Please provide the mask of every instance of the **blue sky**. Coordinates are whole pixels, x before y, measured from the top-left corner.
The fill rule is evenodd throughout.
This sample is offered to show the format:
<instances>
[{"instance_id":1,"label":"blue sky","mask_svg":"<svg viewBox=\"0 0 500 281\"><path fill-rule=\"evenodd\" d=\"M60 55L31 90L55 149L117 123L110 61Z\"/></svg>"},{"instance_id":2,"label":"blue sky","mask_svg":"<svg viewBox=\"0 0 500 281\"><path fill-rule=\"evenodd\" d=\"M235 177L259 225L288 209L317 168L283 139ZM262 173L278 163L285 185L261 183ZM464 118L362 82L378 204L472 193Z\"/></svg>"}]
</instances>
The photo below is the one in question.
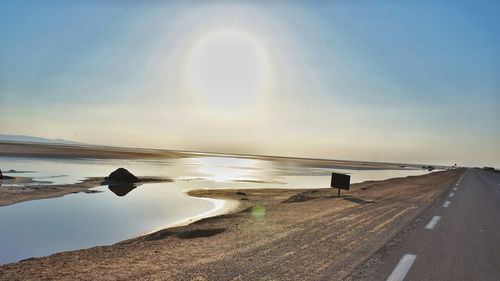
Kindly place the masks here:
<instances>
[{"instance_id":1,"label":"blue sky","mask_svg":"<svg viewBox=\"0 0 500 281\"><path fill-rule=\"evenodd\" d=\"M500 5L492 1L286 1L141 1L43 1L3 1L0 6L3 13L0 22L0 133L33 135L107 145L169 148L384 161L459 163L466 165L500 165L500 86L499 19ZM227 100L241 105L229 108L216 93L192 87L193 51L210 57L211 46L218 46L218 37L231 53L231 47L248 44L249 60L241 60L242 64L251 63L253 53L260 62L255 71L270 73L258 82L259 92L248 93L245 85ZM216 64L207 68L217 70Z\"/></svg>"}]
</instances>

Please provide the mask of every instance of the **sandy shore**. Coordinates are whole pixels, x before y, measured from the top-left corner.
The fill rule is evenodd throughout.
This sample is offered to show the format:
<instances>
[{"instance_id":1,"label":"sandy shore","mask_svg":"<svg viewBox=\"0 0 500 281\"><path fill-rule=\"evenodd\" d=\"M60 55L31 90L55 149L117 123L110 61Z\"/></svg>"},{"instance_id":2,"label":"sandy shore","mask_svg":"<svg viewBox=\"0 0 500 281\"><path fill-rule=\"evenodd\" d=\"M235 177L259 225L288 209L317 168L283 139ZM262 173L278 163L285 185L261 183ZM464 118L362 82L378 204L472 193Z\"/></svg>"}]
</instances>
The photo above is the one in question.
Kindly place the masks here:
<instances>
[{"instance_id":1,"label":"sandy shore","mask_svg":"<svg viewBox=\"0 0 500 281\"><path fill-rule=\"evenodd\" d=\"M56 254L42 258L37 258L0 266L0 279L5 280L230 280L339 280L347 278L354 268L366 260L404 228L408 226L420 213L443 196L453 182L462 174L464 170L451 170L425 175L356 184L340 198L336 197L336 189L299 190L260 189L248 190L201 190L188 192L193 196L238 200L240 204L233 213L201 220L189 225L167 229L112 245Z\"/></svg>"}]
</instances>

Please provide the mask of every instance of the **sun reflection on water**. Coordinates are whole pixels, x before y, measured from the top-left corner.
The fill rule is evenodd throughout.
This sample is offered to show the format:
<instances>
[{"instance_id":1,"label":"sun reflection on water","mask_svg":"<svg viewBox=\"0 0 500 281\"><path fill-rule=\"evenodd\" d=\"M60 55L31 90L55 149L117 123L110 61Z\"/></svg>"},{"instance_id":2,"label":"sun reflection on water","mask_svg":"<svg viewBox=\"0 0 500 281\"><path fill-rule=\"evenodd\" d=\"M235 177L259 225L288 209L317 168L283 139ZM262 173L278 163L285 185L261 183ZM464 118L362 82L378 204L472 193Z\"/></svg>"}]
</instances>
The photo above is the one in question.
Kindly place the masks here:
<instances>
[{"instance_id":1,"label":"sun reflection on water","mask_svg":"<svg viewBox=\"0 0 500 281\"><path fill-rule=\"evenodd\" d=\"M270 164L263 160L240 158L218 157L201 157L199 158L191 158L190 160L192 164L197 166L197 171L205 178L212 181L219 182L242 180L256 181L259 180L269 180L272 176L273 173Z\"/></svg>"}]
</instances>

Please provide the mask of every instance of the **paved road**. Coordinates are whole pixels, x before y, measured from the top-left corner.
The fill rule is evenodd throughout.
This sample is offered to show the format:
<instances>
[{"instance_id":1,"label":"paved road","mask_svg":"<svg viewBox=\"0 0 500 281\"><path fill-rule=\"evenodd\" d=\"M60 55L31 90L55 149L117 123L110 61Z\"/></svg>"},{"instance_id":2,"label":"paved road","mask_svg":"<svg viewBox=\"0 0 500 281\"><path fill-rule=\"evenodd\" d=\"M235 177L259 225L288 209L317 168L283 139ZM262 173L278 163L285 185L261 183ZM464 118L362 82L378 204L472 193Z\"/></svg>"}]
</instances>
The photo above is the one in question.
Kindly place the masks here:
<instances>
[{"instance_id":1,"label":"paved road","mask_svg":"<svg viewBox=\"0 0 500 281\"><path fill-rule=\"evenodd\" d=\"M476 169L468 169L463 176L450 189L446 197L435 206L425 213L410 232L403 236L402 241L391 247L383 250L379 261L370 271L366 279L371 280L388 280L392 281L401 280L489 280L496 281L500 280L500 175Z\"/></svg>"}]
</instances>

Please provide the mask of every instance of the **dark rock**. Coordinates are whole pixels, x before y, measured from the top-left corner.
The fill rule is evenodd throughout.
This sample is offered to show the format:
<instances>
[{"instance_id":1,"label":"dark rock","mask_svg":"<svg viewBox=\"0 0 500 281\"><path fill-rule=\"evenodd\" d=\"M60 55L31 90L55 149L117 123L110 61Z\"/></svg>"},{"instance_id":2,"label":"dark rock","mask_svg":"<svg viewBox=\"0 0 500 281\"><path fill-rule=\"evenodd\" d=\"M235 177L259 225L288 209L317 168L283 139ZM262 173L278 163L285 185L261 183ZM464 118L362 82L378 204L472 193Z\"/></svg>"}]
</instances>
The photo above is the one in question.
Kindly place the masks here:
<instances>
[{"instance_id":1,"label":"dark rock","mask_svg":"<svg viewBox=\"0 0 500 281\"><path fill-rule=\"evenodd\" d=\"M217 235L222 233L226 231L226 228L216 228L212 229L202 229L186 231L181 232L176 234L175 236L181 239L193 239L198 238L209 237Z\"/></svg>"},{"instance_id":2,"label":"dark rock","mask_svg":"<svg viewBox=\"0 0 500 281\"><path fill-rule=\"evenodd\" d=\"M89 194L100 193L103 191L95 190L84 190L83 192Z\"/></svg>"},{"instance_id":3,"label":"dark rock","mask_svg":"<svg viewBox=\"0 0 500 281\"><path fill-rule=\"evenodd\" d=\"M234 194L239 195L243 196L247 194L244 192L237 192Z\"/></svg>"},{"instance_id":4,"label":"dark rock","mask_svg":"<svg viewBox=\"0 0 500 281\"><path fill-rule=\"evenodd\" d=\"M1 170L0 171L0 179L3 179L3 176Z\"/></svg>"},{"instance_id":5,"label":"dark rock","mask_svg":"<svg viewBox=\"0 0 500 281\"><path fill-rule=\"evenodd\" d=\"M208 237L214 236L222 233L226 231L226 228L216 228L212 229L204 229L188 230L179 232L175 232L170 230L161 230L157 232L151 234L143 238L146 241L155 241L164 239L170 237L176 237L182 239L192 239ZM125 243L122 244L127 244L126 240Z\"/></svg>"},{"instance_id":6,"label":"dark rock","mask_svg":"<svg viewBox=\"0 0 500 281\"><path fill-rule=\"evenodd\" d=\"M287 199L281 202L282 203L292 203L303 202L314 199L316 199L319 197L313 197L310 192L303 192L291 196Z\"/></svg>"},{"instance_id":7,"label":"dark rock","mask_svg":"<svg viewBox=\"0 0 500 281\"><path fill-rule=\"evenodd\" d=\"M110 181L124 183L133 183L138 181L138 178L131 173L127 170L123 168L119 168L113 172L107 177L105 179L106 181Z\"/></svg>"}]
</instances>

